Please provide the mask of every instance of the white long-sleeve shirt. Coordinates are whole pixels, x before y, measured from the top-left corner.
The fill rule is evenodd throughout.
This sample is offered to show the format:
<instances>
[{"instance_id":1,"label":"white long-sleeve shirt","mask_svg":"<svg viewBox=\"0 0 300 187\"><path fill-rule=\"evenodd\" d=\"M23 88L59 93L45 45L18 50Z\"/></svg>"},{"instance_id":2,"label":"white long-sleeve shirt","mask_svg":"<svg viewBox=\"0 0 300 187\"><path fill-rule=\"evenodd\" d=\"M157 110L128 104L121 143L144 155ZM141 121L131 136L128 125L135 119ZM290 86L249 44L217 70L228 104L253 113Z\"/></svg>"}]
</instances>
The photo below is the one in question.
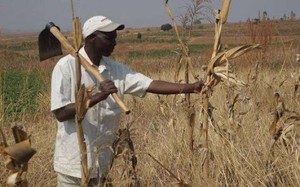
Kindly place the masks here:
<instances>
[{"instance_id":1,"label":"white long-sleeve shirt","mask_svg":"<svg viewBox=\"0 0 300 187\"><path fill-rule=\"evenodd\" d=\"M88 110L82 123L87 149L88 167L94 167L92 178L97 176L97 174L106 173L108 169L111 156L111 152L108 146L111 146L115 138L116 133L120 123L120 116L122 111L110 95L107 99L95 105ZM74 120L68 120L63 122L57 122L57 132L54 157L54 167L55 171L68 175L81 178L81 173L80 154ZM125 94L130 94L135 96L142 97L146 94L146 91L152 81L153 80L139 73L133 71L127 66L114 61L107 57L103 57L98 68L99 72L105 78L113 81L118 90L118 94L122 100ZM51 91L51 111L61 108L71 103L75 103L76 77L75 62L75 58L70 55L67 55L59 60L54 69L52 74ZM86 87L100 84L95 77L82 67L81 70L82 73L81 84L85 84ZM79 52L84 57L92 64L83 47Z\"/></svg>"}]
</instances>

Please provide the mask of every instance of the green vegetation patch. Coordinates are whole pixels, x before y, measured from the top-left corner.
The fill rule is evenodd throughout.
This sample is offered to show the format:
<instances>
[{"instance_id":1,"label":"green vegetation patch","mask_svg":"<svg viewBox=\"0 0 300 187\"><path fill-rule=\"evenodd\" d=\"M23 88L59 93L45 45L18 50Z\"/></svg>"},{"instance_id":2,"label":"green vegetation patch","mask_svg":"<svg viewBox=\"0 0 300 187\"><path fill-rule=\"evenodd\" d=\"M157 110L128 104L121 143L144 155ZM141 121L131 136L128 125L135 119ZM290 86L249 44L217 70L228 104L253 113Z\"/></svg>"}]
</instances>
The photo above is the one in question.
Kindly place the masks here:
<instances>
[{"instance_id":1,"label":"green vegetation patch","mask_svg":"<svg viewBox=\"0 0 300 187\"><path fill-rule=\"evenodd\" d=\"M129 59L144 58L157 58L168 57L176 55L175 50L169 49L156 49L152 50L138 51L133 51L129 52L128 57ZM190 53L198 53L204 50L211 49L212 47L212 45L208 44L194 44L189 46Z\"/></svg>"},{"instance_id":2,"label":"green vegetation patch","mask_svg":"<svg viewBox=\"0 0 300 187\"><path fill-rule=\"evenodd\" d=\"M38 108L38 102L37 98L38 94L43 92L45 89L45 85L43 80L43 76L38 72L5 72L1 74L1 91L4 116L6 120L14 120L19 118L23 115L36 112Z\"/></svg>"},{"instance_id":3,"label":"green vegetation patch","mask_svg":"<svg viewBox=\"0 0 300 187\"><path fill-rule=\"evenodd\" d=\"M198 53L202 51L203 50L212 49L212 44L195 44L187 46L189 47L190 53Z\"/></svg>"},{"instance_id":4,"label":"green vegetation patch","mask_svg":"<svg viewBox=\"0 0 300 187\"><path fill-rule=\"evenodd\" d=\"M170 50L166 49L160 49L162 50L156 49L155 50L141 51L133 51L129 52L128 57L130 58L128 59L145 58L158 58L174 55L176 54Z\"/></svg>"},{"instance_id":5,"label":"green vegetation patch","mask_svg":"<svg viewBox=\"0 0 300 187\"><path fill-rule=\"evenodd\" d=\"M146 35L142 35L142 38L140 39L137 38L137 35L130 35L128 36L124 37L119 37L117 43L149 43L147 42L156 43L178 43L178 41L176 37L175 36L171 37L167 37L159 36L160 37Z\"/></svg>"}]
</instances>

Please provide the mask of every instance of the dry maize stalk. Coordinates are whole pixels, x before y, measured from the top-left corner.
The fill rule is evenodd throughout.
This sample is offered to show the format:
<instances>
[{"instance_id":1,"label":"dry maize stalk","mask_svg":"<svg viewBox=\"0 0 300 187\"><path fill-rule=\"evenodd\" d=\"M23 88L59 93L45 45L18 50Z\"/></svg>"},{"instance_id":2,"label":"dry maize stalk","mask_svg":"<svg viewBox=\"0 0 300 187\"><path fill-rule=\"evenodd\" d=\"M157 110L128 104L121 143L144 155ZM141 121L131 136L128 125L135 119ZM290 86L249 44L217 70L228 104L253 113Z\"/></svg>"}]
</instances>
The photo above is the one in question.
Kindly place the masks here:
<instances>
[{"instance_id":1,"label":"dry maize stalk","mask_svg":"<svg viewBox=\"0 0 300 187\"><path fill-rule=\"evenodd\" d=\"M184 43L182 39L179 35L178 27L176 22L173 16L167 0L165 2L165 7L168 13L168 14L172 21L175 29L176 35L180 45L181 53L178 60L177 61L177 68L175 74L175 82L178 82L178 78L181 67L183 62L185 63L185 82L189 84L189 75L190 71L195 80L198 80L198 76L195 73L194 69L192 65L192 61L190 55L188 46ZM194 106L191 106L190 101L190 94L186 94L186 99L187 105L189 109L188 117L189 119L189 126L188 124L189 131L189 135L190 141L189 139L190 145L190 150L193 151L193 132L195 124L195 119L194 115L195 115L194 111Z\"/></svg>"},{"instance_id":2,"label":"dry maize stalk","mask_svg":"<svg viewBox=\"0 0 300 187\"><path fill-rule=\"evenodd\" d=\"M229 10L230 6L231 0L223 0L223 3L220 15L222 16L220 16L221 18L221 24L225 24L227 20Z\"/></svg>"},{"instance_id":3,"label":"dry maize stalk","mask_svg":"<svg viewBox=\"0 0 300 187\"><path fill-rule=\"evenodd\" d=\"M228 63L230 59L232 59L244 54L250 50L258 47L258 44L252 45L247 45L239 46L223 52L220 52L221 48L221 35L222 25L226 23L227 18L230 4L230 0L224 0L223 3L222 10L217 11L215 27L215 41L214 41L212 57L208 64L206 71L206 77L205 86L202 92L204 113L202 133L202 142L203 148L209 150L208 145L208 124L209 118L208 114L209 98L213 88L220 81L216 80L222 78L220 79L226 80L230 83L233 83L237 85L242 86L247 85L242 81L238 80L236 76L229 69ZM203 167L204 176L208 178L209 170L209 159L206 157ZM221 66L226 63L227 67Z\"/></svg>"}]
</instances>

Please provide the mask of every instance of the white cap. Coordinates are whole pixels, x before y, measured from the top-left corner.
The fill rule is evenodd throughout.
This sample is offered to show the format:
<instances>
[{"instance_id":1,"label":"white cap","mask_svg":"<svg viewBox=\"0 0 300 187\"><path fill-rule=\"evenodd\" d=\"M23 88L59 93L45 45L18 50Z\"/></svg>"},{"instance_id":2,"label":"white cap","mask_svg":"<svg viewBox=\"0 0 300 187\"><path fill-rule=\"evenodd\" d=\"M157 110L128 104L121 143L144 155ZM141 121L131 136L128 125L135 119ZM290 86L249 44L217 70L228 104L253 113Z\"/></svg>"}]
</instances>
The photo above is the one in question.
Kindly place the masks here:
<instances>
[{"instance_id":1,"label":"white cap","mask_svg":"<svg viewBox=\"0 0 300 187\"><path fill-rule=\"evenodd\" d=\"M104 16L102 16L98 15L100 16L95 16L90 18L85 22L83 26L82 33L84 38L88 37L88 36L96 31L109 32L111 32L115 30L121 30L125 28L126 27L122 24L112 22L110 19Z\"/></svg>"}]
</instances>

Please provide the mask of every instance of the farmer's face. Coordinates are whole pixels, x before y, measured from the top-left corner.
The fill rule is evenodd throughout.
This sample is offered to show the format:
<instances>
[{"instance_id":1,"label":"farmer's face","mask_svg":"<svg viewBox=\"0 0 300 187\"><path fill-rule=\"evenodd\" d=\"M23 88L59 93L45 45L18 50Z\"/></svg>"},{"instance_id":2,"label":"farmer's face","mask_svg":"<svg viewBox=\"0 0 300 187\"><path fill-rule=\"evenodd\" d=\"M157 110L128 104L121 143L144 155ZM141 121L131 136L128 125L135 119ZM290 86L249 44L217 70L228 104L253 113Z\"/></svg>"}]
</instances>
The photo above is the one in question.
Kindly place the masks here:
<instances>
[{"instance_id":1,"label":"farmer's face","mask_svg":"<svg viewBox=\"0 0 300 187\"><path fill-rule=\"evenodd\" d=\"M95 46L96 50L102 54L104 56L110 56L114 49L114 48L116 45L117 31L108 32L104 32L96 31L95 34Z\"/></svg>"}]
</instances>

